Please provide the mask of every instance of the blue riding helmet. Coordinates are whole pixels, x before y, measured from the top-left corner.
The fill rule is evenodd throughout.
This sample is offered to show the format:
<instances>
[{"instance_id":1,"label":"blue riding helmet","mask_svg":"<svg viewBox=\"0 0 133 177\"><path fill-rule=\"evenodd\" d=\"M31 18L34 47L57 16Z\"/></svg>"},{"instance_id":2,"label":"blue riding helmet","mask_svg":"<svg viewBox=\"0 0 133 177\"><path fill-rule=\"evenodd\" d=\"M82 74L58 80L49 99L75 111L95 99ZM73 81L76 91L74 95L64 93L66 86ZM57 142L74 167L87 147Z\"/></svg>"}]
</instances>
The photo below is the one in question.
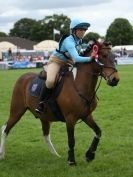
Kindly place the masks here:
<instances>
[{"instance_id":1,"label":"blue riding helmet","mask_svg":"<svg viewBox=\"0 0 133 177\"><path fill-rule=\"evenodd\" d=\"M90 28L90 24L89 23L84 21L85 20L75 19L73 20L72 20L70 24L70 28L71 30L75 29L79 29L79 28L87 30L88 28L89 26Z\"/></svg>"}]
</instances>

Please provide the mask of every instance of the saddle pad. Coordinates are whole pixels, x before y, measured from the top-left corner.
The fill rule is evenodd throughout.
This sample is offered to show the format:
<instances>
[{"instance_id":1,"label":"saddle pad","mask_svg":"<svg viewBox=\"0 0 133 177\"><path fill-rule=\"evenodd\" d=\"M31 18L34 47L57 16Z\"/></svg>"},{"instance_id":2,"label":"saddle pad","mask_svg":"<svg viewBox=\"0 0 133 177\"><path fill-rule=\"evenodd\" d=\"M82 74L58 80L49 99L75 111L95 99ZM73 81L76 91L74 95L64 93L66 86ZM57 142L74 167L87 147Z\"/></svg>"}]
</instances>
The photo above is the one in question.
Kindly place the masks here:
<instances>
[{"instance_id":1,"label":"saddle pad","mask_svg":"<svg viewBox=\"0 0 133 177\"><path fill-rule=\"evenodd\" d=\"M39 97L41 89L43 84L45 84L45 80L40 78L38 76L34 78L31 83L29 87L29 91L30 95L35 97ZM51 110L55 116L58 121L64 121L64 117L60 109L60 108L57 103L56 100L55 95L54 98L49 100L48 103L49 106Z\"/></svg>"},{"instance_id":2,"label":"saddle pad","mask_svg":"<svg viewBox=\"0 0 133 177\"><path fill-rule=\"evenodd\" d=\"M45 84L45 80L40 78L38 76L34 78L31 83L29 87L29 91L30 95L35 97L39 97L41 90L43 84Z\"/></svg>"}]
</instances>

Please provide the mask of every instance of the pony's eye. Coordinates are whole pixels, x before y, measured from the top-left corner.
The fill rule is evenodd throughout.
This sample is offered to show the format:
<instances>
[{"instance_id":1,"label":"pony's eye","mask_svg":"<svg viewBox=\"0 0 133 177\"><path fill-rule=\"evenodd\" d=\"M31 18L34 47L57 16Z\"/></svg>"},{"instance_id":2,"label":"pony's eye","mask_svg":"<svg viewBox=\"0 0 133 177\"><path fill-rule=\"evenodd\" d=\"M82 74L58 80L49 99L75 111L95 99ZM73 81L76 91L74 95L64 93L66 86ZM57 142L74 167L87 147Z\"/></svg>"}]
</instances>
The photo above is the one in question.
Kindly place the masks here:
<instances>
[{"instance_id":1,"label":"pony's eye","mask_svg":"<svg viewBox=\"0 0 133 177\"><path fill-rule=\"evenodd\" d=\"M107 56L108 55L104 54L103 57L106 58Z\"/></svg>"}]
</instances>

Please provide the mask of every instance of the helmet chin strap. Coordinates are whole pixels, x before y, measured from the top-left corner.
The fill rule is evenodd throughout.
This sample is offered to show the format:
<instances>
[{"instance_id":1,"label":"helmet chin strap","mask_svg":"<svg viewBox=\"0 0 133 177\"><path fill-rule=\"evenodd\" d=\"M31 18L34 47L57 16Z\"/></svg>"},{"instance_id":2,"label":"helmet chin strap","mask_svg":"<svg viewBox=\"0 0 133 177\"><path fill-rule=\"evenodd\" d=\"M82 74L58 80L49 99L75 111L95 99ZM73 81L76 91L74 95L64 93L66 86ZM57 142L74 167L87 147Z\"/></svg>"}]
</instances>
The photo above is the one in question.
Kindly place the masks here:
<instances>
[{"instance_id":1,"label":"helmet chin strap","mask_svg":"<svg viewBox=\"0 0 133 177\"><path fill-rule=\"evenodd\" d=\"M70 34L72 35L75 41L76 41L76 37L79 41L80 40L79 44L82 44L82 38L80 38L74 33Z\"/></svg>"},{"instance_id":2,"label":"helmet chin strap","mask_svg":"<svg viewBox=\"0 0 133 177\"><path fill-rule=\"evenodd\" d=\"M82 41L83 38L79 38L76 34L76 29L73 29L73 30L72 34L74 38L77 38Z\"/></svg>"}]
</instances>

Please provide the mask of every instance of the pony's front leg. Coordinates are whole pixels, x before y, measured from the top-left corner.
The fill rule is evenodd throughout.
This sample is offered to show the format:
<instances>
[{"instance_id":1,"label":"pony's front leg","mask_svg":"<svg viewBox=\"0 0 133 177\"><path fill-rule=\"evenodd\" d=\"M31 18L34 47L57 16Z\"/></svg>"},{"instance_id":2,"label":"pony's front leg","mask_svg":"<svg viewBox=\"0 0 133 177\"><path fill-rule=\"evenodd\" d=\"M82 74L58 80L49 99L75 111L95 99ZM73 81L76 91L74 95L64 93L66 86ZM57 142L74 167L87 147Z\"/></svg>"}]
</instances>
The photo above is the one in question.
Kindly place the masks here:
<instances>
[{"instance_id":1,"label":"pony's front leg","mask_svg":"<svg viewBox=\"0 0 133 177\"><path fill-rule=\"evenodd\" d=\"M91 144L85 155L86 157L86 159L88 162L94 159L95 157L95 153L97 149L97 147L99 143L101 135L101 130L100 129L93 119L92 115L90 115L85 119L83 120L86 124L90 126L90 128L92 128L95 133L95 135Z\"/></svg>"},{"instance_id":2,"label":"pony's front leg","mask_svg":"<svg viewBox=\"0 0 133 177\"><path fill-rule=\"evenodd\" d=\"M74 125L66 124L67 128L68 142L69 149L68 152L68 164L71 165L76 165L75 157L74 152L75 141L74 134Z\"/></svg>"},{"instance_id":3,"label":"pony's front leg","mask_svg":"<svg viewBox=\"0 0 133 177\"><path fill-rule=\"evenodd\" d=\"M2 128L1 140L0 149L0 159L4 159L5 153L5 145L6 139L6 135L5 131L6 125L3 125Z\"/></svg>"}]
</instances>

